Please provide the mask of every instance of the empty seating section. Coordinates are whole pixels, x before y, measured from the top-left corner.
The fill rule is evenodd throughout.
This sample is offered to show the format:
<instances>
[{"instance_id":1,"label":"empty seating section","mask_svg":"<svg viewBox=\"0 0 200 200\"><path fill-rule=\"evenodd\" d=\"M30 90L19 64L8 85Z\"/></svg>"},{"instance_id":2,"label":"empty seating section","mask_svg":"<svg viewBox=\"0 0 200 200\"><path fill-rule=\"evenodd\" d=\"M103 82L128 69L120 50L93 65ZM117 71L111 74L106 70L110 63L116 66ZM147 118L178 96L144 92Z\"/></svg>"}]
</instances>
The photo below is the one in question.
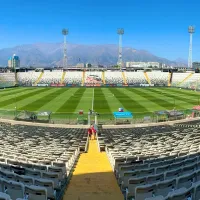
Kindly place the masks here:
<instances>
[{"instance_id":1,"label":"empty seating section","mask_svg":"<svg viewBox=\"0 0 200 200\"><path fill-rule=\"evenodd\" d=\"M98 139L100 146L105 145L106 152L120 187L125 196L125 199L144 200L144 199L151 200L156 199L160 200L165 199L186 199L190 197L195 200L200 199L200 131L200 127L192 127L170 126L165 126L143 127L138 128L110 129L103 129L101 135Z\"/></svg>"},{"instance_id":2,"label":"empty seating section","mask_svg":"<svg viewBox=\"0 0 200 200\"><path fill-rule=\"evenodd\" d=\"M200 74L196 73L194 74L180 85L180 87L189 88L189 89L193 89L197 87L199 88L200 80Z\"/></svg>"},{"instance_id":3,"label":"empty seating section","mask_svg":"<svg viewBox=\"0 0 200 200\"><path fill-rule=\"evenodd\" d=\"M104 83L102 81L102 72L94 71L95 72L91 71L92 72L87 71L86 73L85 71L85 81L84 81L86 85L89 84L100 84Z\"/></svg>"},{"instance_id":4,"label":"empty seating section","mask_svg":"<svg viewBox=\"0 0 200 200\"><path fill-rule=\"evenodd\" d=\"M142 84L148 84L143 71L139 72L134 72L124 71L124 78L121 71L104 71L106 72L98 71L85 71L85 73L82 71L67 71L66 76L62 78L63 72L60 70L49 71L45 70L38 84L58 84L62 82L64 84L75 84L81 85L83 82L85 85L96 84L103 84L103 72L105 77L105 84L117 84L121 85L126 81L128 85L139 86ZM172 86L177 86L189 88L195 87L198 81L198 86L200 86L199 82L200 76L199 74L185 73L175 73L174 71L172 78ZM40 76L41 72L29 71L31 72L18 72L17 75L19 84L25 86L31 86L37 81ZM151 84L162 86L168 86L169 72L153 71L151 72L147 72L148 77ZM10 81L14 83L15 81L15 77L14 73L0 73L0 81L2 76L4 80Z\"/></svg>"},{"instance_id":5,"label":"empty seating section","mask_svg":"<svg viewBox=\"0 0 200 200\"><path fill-rule=\"evenodd\" d=\"M169 75L168 73L158 72L147 72L149 78L151 82L151 84L157 85L161 85L166 86L168 85L168 75Z\"/></svg>"},{"instance_id":6,"label":"empty seating section","mask_svg":"<svg viewBox=\"0 0 200 200\"><path fill-rule=\"evenodd\" d=\"M0 73L0 87L8 87L16 85L15 84L15 74L13 73Z\"/></svg>"},{"instance_id":7,"label":"empty seating section","mask_svg":"<svg viewBox=\"0 0 200 200\"><path fill-rule=\"evenodd\" d=\"M185 79L191 74L189 73L173 73L172 84L172 86L178 86L180 83L184 81L184 79Z\"/></svg>"},{"instance_id":8,"label":"empty seating section","mask_svg":"<svg viewBox=\"0 0 200 200\"><path fill-rule=\"evenodd\" d=\"M53 71L51 72L45 71L39 82L39 84L59 84L61 81L62 75L62 71Z\"/></svg>"},{"instance_id":9,"label":"empty seating section","mask_svg":"<svg viewBox=\"0 0 200 200\"><path fill-rule=\"evenodd\" d=\"M0 129L0 199L10 199L14 200L18 199L31 199L38 200L57 199L66 186L66 182L73 166L77 159L81 150L85 150L87 143L87 132L83 129L71 129L29 126L17 125L1 124Z\"/></svg>"},{"instance_id":10,"label":"empty seating section","mask_svg":"<svg viewBox=\"0 0 200 200\"><path fill-rule=\"evenodd\" d=\"M83 72L79 71L68 71L67 74L67 76L65 76L63 83L68 84L80 84L80 86L82 82L82 78Z\"/></svg>"},{"instance_id":11,"label":"empty seating section","mask_svg":"<svg viewBox=\"0 0 200 200\"><path fill-rule=\"evenodd\" d=\"M139 86L141 84L148 84L148 82L146 80L143 72L127 72L125 73L126 75L127 83L128 85L132 85Z\"/></svg>"},{"instance_id":12,"label":"empty seating section","mask_svg":"<svg viewBox=\"0 0 200 200\"><path fill-rule=\"evenodd\" d=\"M35 83L39 76L40 76L41 72L29 71L31 72L21 72L17 73L18 83L23 86L31 86Z\"/></svg>"},{"instance_id":13,"label":"empty seating section","mask_svg":"<svg viewBox=\"0 0 200 200\"><path fill-rule=\"evenodd\" d=\"M105 80L106 84L123 84L123 81L122 72L117 71L115 72L106 71L105 74Z\"/></svg>"}]
</instances>

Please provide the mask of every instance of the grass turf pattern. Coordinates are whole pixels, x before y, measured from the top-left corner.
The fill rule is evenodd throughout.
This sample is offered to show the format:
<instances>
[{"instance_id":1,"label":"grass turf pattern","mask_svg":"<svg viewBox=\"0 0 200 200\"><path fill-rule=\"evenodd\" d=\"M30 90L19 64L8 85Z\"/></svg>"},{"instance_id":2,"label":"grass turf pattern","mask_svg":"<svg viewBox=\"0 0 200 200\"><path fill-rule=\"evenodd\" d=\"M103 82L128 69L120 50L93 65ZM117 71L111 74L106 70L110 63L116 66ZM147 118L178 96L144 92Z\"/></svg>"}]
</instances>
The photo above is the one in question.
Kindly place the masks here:
<instances>
[{"instance_id":1,"label":"grass turf pattern","mask_svg":"<svg viewBox=\"0 0 200 200\"><path fill-rule=\"evenodd\" d=\"M103 113L111 113L111 111L107 101L105 98L104 93L101 91L104 89L98 88L98 90L94 89L94 110L97 111L95 110L99 111L98 110L102 112Z\"/></svg>"},{"instance_id":2,"label":"grass turf pattern","mask_svg":"<svg viewBox=\"0 0 200 200\"><path fill-rule=\"evenodd\" d=\"M181 90L177 88L154 88L94 88L94 110L99 113L104 114L102 113L110 114L114 111L118 111L118 108L121 107L125 109L125 111L130 111L134 113L148 113L162 109L171 110L175 108L178 109L191 109L194 105L198 105L199 101L200 93L195 91L187 90ZM14 110L16 105L18 110L25 110L34 111L45 110L49 110L55 113L77 113L81 109L86 113L92 108L93 92L93 88L26 88L22 88L5 89L0 91L0 110Z\"/></svg>"},{"instance_id":3,"label":"grass turf pattern","mask_svg":"<svg viewBox=\"0 0 200 200\"><path fill-rule=\"evenodd\" d=\"M68 94L72 96L69 96L71 97L67 100L66 100L63 106L59 108L58 112L59 112L63 113L61 112L74 113L76 110L76 108L80 102L81 98L83 95L86 89L87 88L79 88L74 94L73 92L70 94L70 93Z\"/></svg>"}]
</instances>

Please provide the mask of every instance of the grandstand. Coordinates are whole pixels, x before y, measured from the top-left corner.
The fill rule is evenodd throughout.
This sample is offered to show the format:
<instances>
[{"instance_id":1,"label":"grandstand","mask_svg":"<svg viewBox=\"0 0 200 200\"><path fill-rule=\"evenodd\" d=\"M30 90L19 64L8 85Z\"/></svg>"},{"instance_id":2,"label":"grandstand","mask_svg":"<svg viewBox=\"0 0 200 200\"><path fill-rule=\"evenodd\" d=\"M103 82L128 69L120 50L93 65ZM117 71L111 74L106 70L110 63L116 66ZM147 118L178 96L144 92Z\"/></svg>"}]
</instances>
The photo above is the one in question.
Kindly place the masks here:
<instances>
[{"instance_id":1,"label":"grandstand","mask_svg":"<svg viewBox=\"0 0 200 200\"><path fill-rule=\"evenodd\" d=\"M189 200L200 200L200 133L199 110L194 107L199 104L199 74L191 72L186 73L153 71L149 72L141 71L101 71L89 70L77 71L67 70L45 71L39 72L34 71L13 73L0 73L0 79L1 87L6 89L0 91L0 117L0 199L15 200L27 199L32 200L94 200ZM21 121L16 121L17 117L23 113L28 113L35 116L40 116L43 120L48 112L49 123L39 123L39 119ZM89 140L87 130L92 122L98 127L96 140ZM132 113L131 118L114 118L115 111L120 111L122 116L128 113ZM62 119L61 124L57 124L56 117ZM134 121L138 114L140 121ZM9 88L16 85L17 84L21 87ZM121 125L113 125L116 121ZM65 121L71 119L70 124ZM82 120L87 122L80 124ZM12 117L7 113L12 113Z\"/></svg>"},{"instance_id":2,"label":"grandstand","mask_svg":"<svg viewBox=\"0 0 200 200\"><path fill-rule=\"evenodd\" d=\"M13 73L0 73L0 88L3 87L11 87L15 85L16 83L15 74Z\"/></svg>"},{"instance_id":3,"label":"grandstand","mask_svg":"<svg viewBox=\"0 0 200 200\"><path fill-rule=\"evenodd\" d=\"M199 154L199 128L188 128L176 126L157 126L155 127L147 127L131 129L109 129L102 132L104 133L100 136L104 138L106 147L106 151L122 191L125 192L126 199L190 199L199 199L199 193L198 193L200 185L198 176L199 170L198 164Z\"/></svg>"},{"instance_id":4,"label":"grandstand","mask_svg":"<svg viewBox=\"0 0 200 200\"><path fill-rule=\"evenodd\" d=\"M92 83L96 84L96 80L95 79L91 79L91 77L97 77L99 81L98 81L97 85L117 85L115 86L132 85L138 86L141 84L148 84L148 79L147 81L146 77L149 77L149 79L152 84L159 85L163 85L167 86L168 80L168 74L170 73L156 72L150 72L146 73L142 72L131 72L109 71L67 71L64 77L63 78L63 83L66 85L88 86L92 86L91 82ZM40 79L37 84L41 85L42 84L50 84L48 85L54 84L52 85L61 83L62 75L65 72L57 71L48 72L50 71L45 71L43 72L41 77L40 77L41 73L42 72L36 72L30 71L32 72L19 72L18 75L18 80L21 85L26 86L30 86L32 83L33 87L35 82L40 78Z\"/></svg>"}]
</instances>

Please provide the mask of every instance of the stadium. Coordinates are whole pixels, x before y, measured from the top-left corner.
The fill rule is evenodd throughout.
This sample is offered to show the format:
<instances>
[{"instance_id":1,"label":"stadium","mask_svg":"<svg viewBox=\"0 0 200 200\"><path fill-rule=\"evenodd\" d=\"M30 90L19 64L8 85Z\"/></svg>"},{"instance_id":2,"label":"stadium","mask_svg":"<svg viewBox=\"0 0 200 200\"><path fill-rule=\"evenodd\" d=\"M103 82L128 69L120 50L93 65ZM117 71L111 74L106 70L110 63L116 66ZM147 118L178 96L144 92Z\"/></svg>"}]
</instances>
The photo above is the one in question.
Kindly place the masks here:
<instances>
[{"instance_id":1,"label":"stadium","mask_svg":"<svg viewBox=\"0 0 200 200\"><path fill-rule=\"evenodd\" d=\"M35 70L0 73L1 88L0 93L0 135L1 139L0 172L0 199L61 200L88 200L92 199L101 200L130 200L195 199L200 199L200 165L199 134L200 126L199 114L200 110L199 101L199 84L200 74L193 71L183 72L182 73L171 70L164 72L160 70L142 71L92 69L83 69L47 70L43 69L39 71ZM87 135L91 124L95 127L96 137Z\"/></svg>"}]
</instances>

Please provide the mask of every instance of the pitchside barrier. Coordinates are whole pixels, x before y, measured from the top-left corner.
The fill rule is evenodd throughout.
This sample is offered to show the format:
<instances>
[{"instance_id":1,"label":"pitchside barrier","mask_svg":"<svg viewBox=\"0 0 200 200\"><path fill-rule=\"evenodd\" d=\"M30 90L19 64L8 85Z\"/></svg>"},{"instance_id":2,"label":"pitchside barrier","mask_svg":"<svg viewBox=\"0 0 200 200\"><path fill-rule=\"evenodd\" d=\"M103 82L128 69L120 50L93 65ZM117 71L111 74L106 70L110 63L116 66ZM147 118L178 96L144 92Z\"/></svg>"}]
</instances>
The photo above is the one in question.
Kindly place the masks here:
<instances>
[{"instance_id":1,"label":"pitchside barrier","mask_svg":"<svg viewBox=\"0 0 200 200\"><path fill-rule=\"evenodd\" d=\"M128 84L130 85L126 84L99 84L85 83L84 85L75 83L70 84L50 83L40 83L36 85L34 84L27 84L19 83L19 86L28 87L32 86L35 87L169 87L166 85L162 84L158 85L150 84Z\"/></svg>"},{"instance_id":2,"label":"pitchside barrier","mask_svg":"<svg viewBox=\"0 0 200 200\"><path fill-rule=\"evenodd\" d=\"M11 81L12 82L8 81L4 81L0 80L0 89L8 88L15 87L16 86L15 82Z\"/></svg>"},{"instance_id":3,"label":"pitchside barrier","mask_svg":"<svg viewBox=\"0 0 200 200\"><path fill-rule=\"evenodd\" d=\"M170 117L164 112L166 111L150 112L133 112L133 118L116 120L112 113L99 113L98 116L98 124L108 125L113 124L129 124L148 123L152 123L168 121L183 119L188 118L193 118L198 117L200 116L200 112L189 109L185 110L171 111L172 112L170 116ZM79 124L83 124L87 125L88 123L88 113L86 112L81 115L80 116L78 112L76 113L56 112L52 112L51 115L50 120L48 120L48 123L57 124L73 124L71 125ZM1 108L0 113L0 118L5 119L17 119L17 116L24 112L17 110L2 110ZM31 111L31 113L36 113L37 116L37 121L45 122L46 124L46 117L41 115L37 115L40 111ZM90 121L91 124L95 122L95 116L91 116ZM32 119L25 119L34 122L35 118L30 118ZM179 113L176 115L173 112Z\"/></svg>"}]
</instances>

